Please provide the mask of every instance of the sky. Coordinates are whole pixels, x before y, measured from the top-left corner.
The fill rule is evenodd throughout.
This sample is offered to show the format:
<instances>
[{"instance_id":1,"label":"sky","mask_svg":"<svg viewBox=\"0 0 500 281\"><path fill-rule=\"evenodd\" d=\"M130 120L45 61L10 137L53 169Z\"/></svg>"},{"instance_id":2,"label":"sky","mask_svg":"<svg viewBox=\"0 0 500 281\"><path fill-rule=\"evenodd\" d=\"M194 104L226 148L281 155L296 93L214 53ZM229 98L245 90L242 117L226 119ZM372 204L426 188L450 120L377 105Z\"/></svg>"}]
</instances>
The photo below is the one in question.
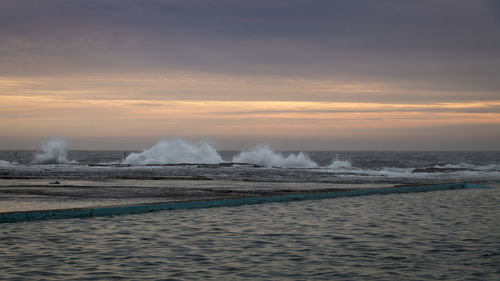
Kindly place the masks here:
<instances>
[{"instance_id":1,"label":"sky","mask_svg":"<svg viewBox=\"0 0 500 281\"><path fill-rule=\"evenodd\" d=\"M500 1L466 0L308 0L198 1L190 0L1 0L0 5L0 149L37 149L41 142L53 136L69 139L73 149L141 149L149 147L161 139L180 138L194 141L205 140L222 150L243 149L258 144L269 144L280 150L500 150Z\"/></svg>"}]
</instances>

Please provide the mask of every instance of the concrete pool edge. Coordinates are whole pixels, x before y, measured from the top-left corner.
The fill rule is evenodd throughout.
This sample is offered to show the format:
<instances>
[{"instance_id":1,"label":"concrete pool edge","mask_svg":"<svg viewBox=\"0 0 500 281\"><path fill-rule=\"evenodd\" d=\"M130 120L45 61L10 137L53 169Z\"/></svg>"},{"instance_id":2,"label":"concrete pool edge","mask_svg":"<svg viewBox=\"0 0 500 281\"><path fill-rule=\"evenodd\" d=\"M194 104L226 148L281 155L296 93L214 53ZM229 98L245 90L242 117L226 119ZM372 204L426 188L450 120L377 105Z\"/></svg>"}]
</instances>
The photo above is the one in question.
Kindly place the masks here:
<instances>
[{"instance_id":1,"label":"concrete pool edge","mask_svg":"<svg viewBox=\"0 0 500 281\"><path fill-rule=\"evenodd\" d=\"M267 196L243 197L220 199L198 200L184 201L161 203L149 203L128 205L108 206L88 208L59 209L30 211L8 212L0 213L0 223L70 218L76 218L130 214L135 214L146 213L155 211L185 209L194 209L216 207L236 206L258 204L277 202L286 202L300 200L312 200L343 197L392 194L415 193L433 191L463 189L474 189L478 188L487 189L492 187L471 183L448 183L446 184L423 185L392 187L330 192L301 193L285 194Z\"/></svg>"}]
</instances>

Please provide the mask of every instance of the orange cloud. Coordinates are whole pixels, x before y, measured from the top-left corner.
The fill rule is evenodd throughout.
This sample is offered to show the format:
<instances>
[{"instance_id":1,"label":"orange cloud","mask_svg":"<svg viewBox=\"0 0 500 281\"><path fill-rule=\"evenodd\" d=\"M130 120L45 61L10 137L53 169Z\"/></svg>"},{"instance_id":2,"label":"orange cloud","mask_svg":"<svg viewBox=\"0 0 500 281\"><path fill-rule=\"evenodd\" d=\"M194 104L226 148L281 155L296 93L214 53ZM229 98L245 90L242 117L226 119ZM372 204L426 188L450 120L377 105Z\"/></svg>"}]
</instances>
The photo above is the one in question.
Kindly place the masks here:
<instances>
[{"instance_id":1,"label":"orange cloud","mask_svg":"<svg viewBox=\"0 0 500 281\"><path fill-rule=\"evenodd\" d=\"M350 132L370 129L404 128L469 124L500 124L500 113L492 112L480 112L482 108L500 107L500 101L452 103L404 104L382 103L275 101L202 101L171 100L156 101L133 99L90 99L44 96L4 96L0 97L3 102L0 111L0 129L4 132L13 132L24 135L31 134L47 134L47 130L60 135L122 135L129 134L194 135L205 134L213 136L242 135L254 134L265 135L293 135L313 134L322 135L337 132Z\"/></svg>"}]
</instances>

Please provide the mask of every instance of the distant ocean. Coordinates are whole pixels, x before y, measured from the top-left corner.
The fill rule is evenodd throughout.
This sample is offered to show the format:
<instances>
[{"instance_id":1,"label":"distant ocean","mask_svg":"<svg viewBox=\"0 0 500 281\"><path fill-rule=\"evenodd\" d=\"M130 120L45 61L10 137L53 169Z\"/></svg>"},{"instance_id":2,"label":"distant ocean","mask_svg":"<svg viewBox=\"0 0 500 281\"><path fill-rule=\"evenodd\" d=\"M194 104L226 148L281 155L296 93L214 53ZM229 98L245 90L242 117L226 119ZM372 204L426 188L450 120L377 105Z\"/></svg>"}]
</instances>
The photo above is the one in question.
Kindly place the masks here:
<instances>
[{"instance_id":1,"label":"distant ocean","mask_svg":"<svg viewBox=\"0 0 500 281\"><path fill-rule=\"evenodd\" d=\"M500 151L465 152L461 151L437 151L421 152L391 151L322 151L300 152L287 151L279 152L264 144L245 151L218 151L207 143L193 143L178 139L161 141L151 148L141 152L121 151L66 151L66 141L55 139L41 147L41 151L0 151L0 177L5 178L27 179L32 178L52 178L82 180L94 180L131 179L143 180L154 179L169 179L169 177L187 177L234 181L261 182L301 182L324 183L429 183L453 181L478 181L496 179L500 177Z\"/></svg>"},{"instance_id":2,"label":"distant ocean","mask_svg":"<svg viewBox=\"0 0 500 281\"><path fill-rule=\"evenodd\" d=\"M409 194L400 194L267 204L263 205L176 211L109 217L0 224L0 280L57 280L61 279L100 280L126 279L165 280L211 279L216 280L333 280L498 280L500 271L500 191L496 188L488 190L464 190ZM69 151L64 141L56 139L44 145L40 151L0 151L0 212L144 202L164 201L177 192L195 197L217 190L253 192L296 189L379 187L403 184L430 184L448 182L497 182L500 178L500 152L422 151L418 152L386 151L276 151L265 145L242 151L219 151L205 143L193 143L181 140L165 140L144 151ZM161 193L166 186L170 193Z\"/></svg>"}]
</instances>

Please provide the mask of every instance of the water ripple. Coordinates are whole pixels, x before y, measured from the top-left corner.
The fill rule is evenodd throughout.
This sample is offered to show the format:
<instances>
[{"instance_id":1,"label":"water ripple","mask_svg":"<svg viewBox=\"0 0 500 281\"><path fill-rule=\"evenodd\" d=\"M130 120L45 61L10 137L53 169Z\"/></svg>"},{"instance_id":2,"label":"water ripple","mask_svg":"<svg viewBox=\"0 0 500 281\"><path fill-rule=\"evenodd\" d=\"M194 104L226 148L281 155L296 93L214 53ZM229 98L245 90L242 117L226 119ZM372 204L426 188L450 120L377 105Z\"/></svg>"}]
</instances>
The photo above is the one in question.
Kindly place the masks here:
<instances>
[{"instance_id":1,"label":"water ripple","mask_svg":"<svg viewBox=\"0 0 500 281\"><path fill-rule=\"evenodd\" d=\"M215 280L333 280L498 280L500 264L500 190L494 189L376 196L269 204L265 205L158 212L149 214L4 224L0 230L0 280L61 280L187 280L192 279Z\"/></svg>"}]
</instances>

